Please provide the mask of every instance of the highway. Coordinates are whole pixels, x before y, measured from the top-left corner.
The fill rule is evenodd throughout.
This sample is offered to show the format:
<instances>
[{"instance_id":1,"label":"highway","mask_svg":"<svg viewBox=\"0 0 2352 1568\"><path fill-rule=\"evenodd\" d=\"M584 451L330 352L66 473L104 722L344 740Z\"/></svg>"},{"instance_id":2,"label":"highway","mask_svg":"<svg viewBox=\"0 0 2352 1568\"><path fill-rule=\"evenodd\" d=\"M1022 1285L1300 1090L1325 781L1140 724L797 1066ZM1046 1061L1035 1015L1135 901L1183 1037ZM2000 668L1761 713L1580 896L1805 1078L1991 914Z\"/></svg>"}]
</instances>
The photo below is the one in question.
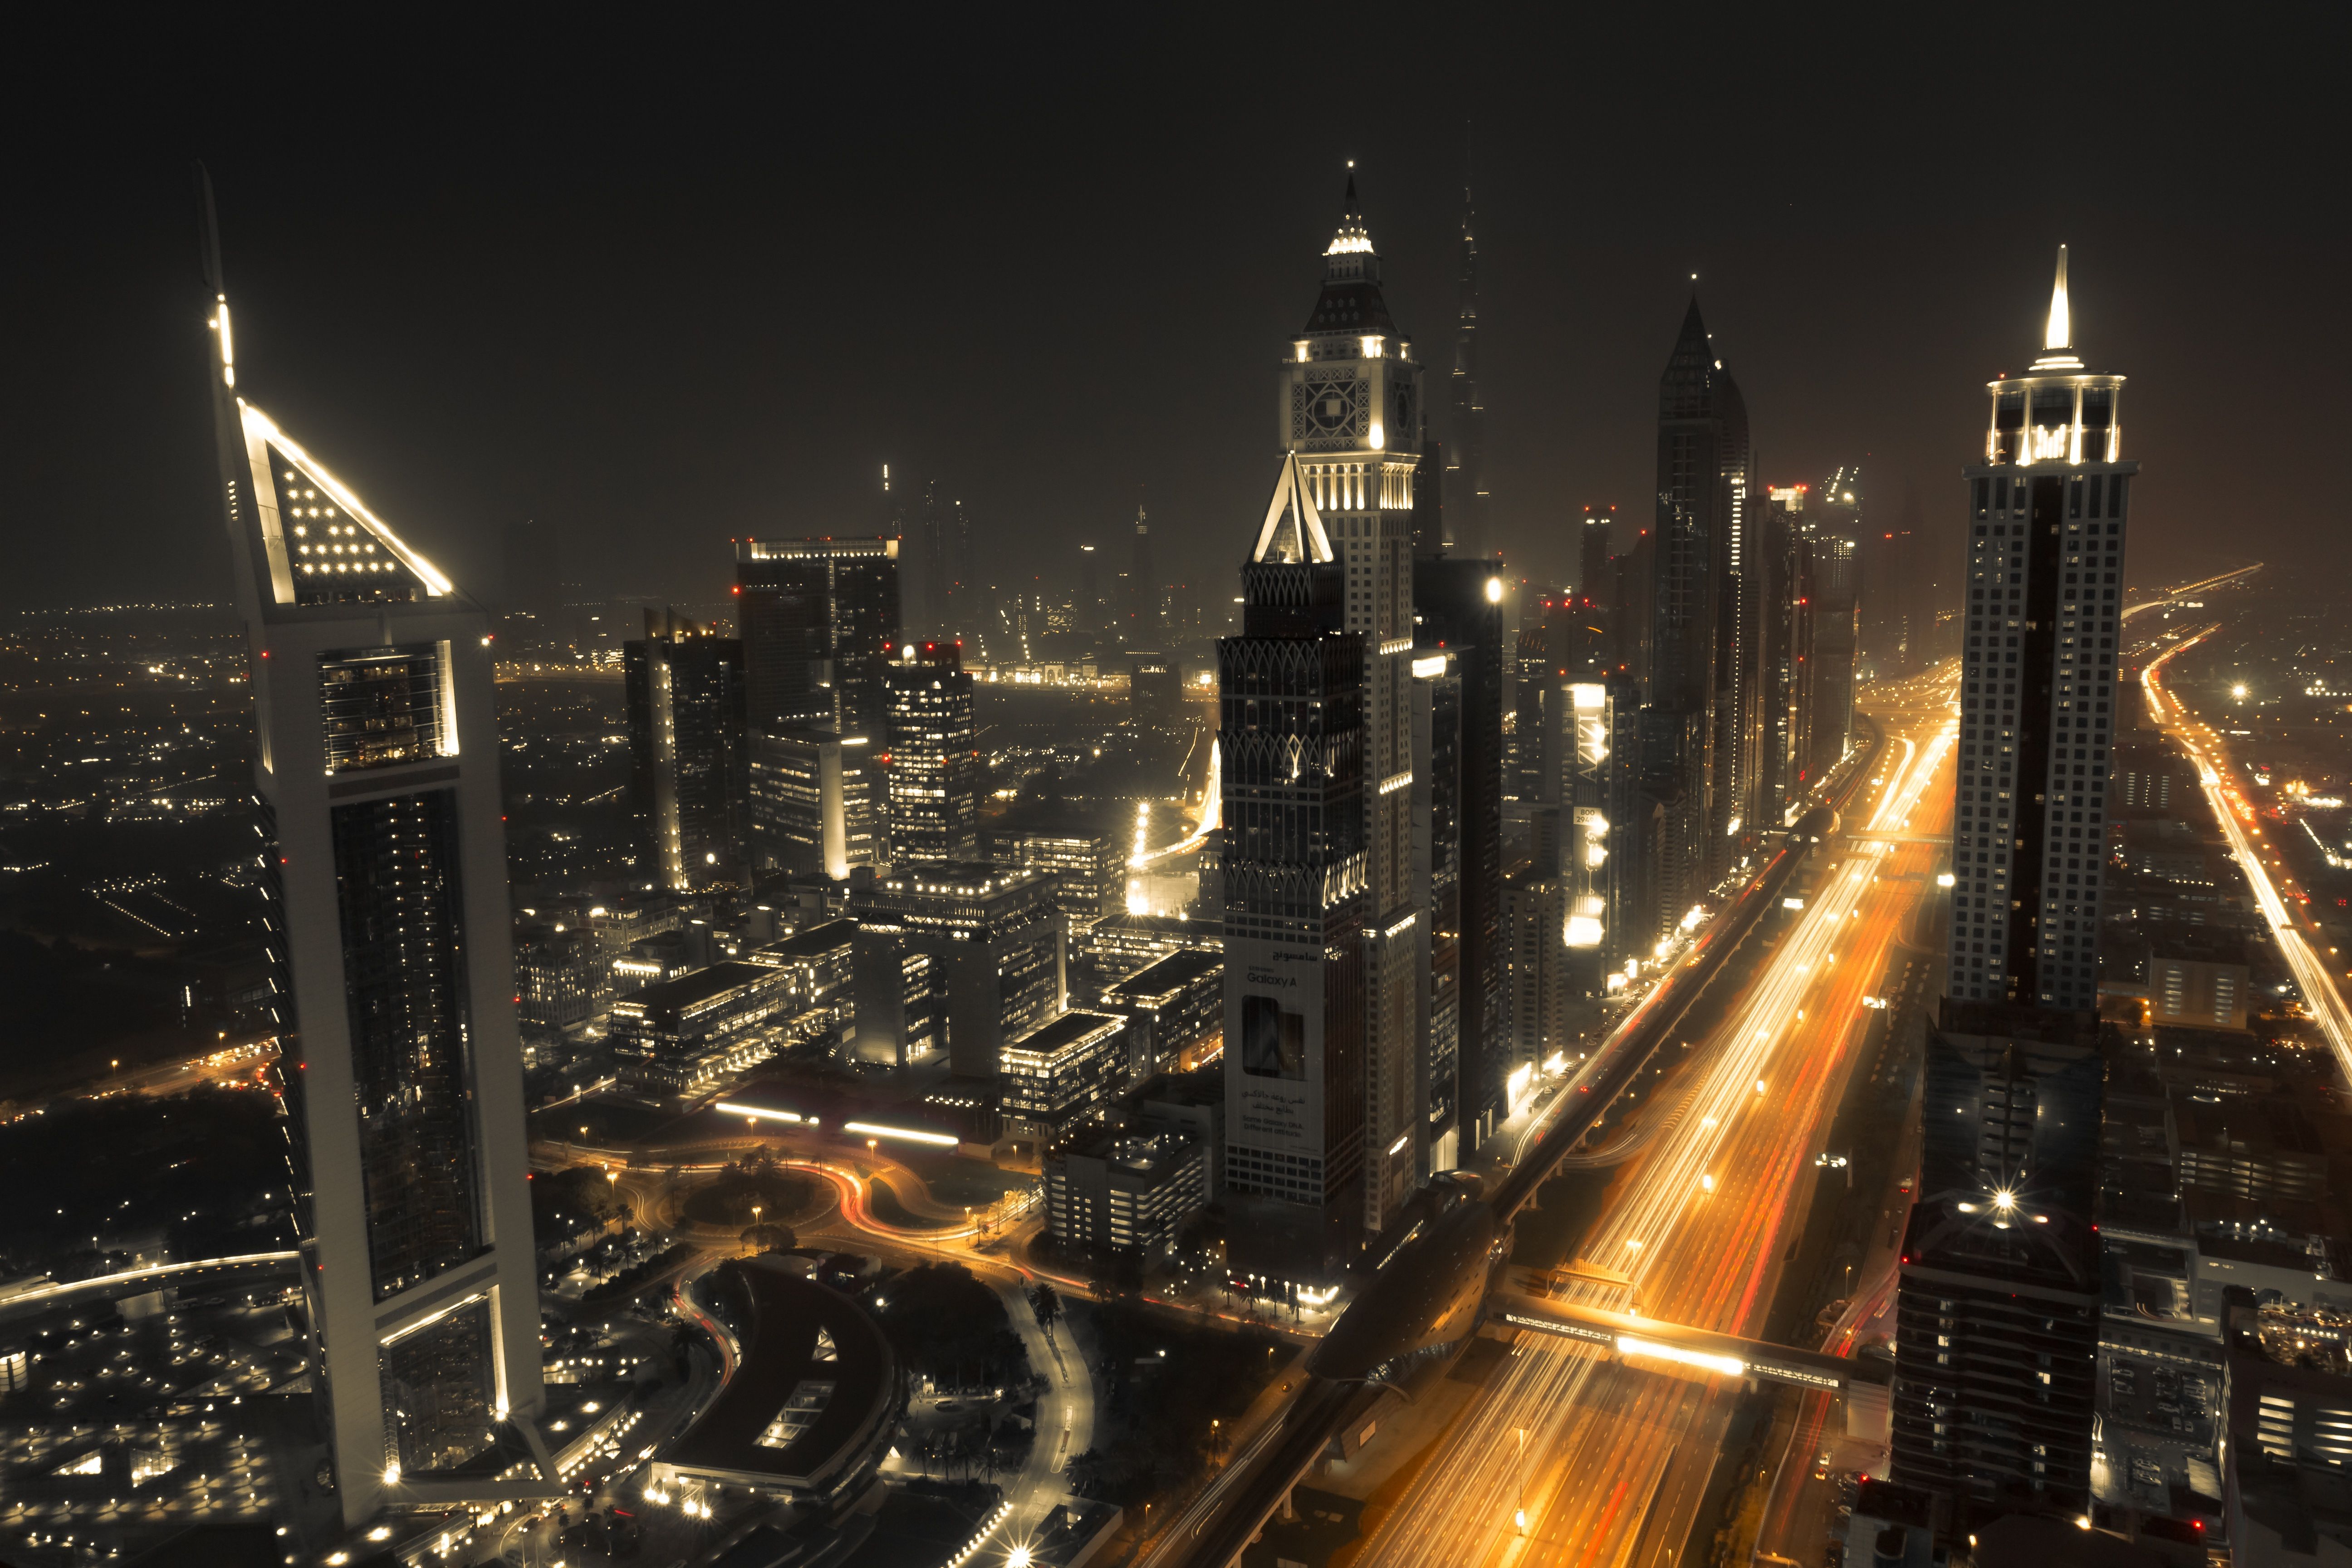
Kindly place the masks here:
<instances>
[{"instance_id":1,"label":"highway","mask_svg":"<svg viewBox=\"0 0 2352 1568\"><path fill-rule=\"evenodd\" d=\"M1813 896L1712 1037L1687 1066L1688 1109L1622 1168L1584 1246L1583 1260L1630 1277L1630 1288L1585 1279L1568 1283L1561 1299L1748 1338L1759 1333L1795 1221L1809 1202L1813 1167L1868 1016L1864 1005L1892 951L1934 888L1949 796L1952 666L1928 676L1864 693L1887 730L1864 828L1893 837L1853 839L1834 847ZM1698 1516L1734 1402L1706 1378L1621 1363L1554 1339L1523 1334L1487 1387L1466 1406L1357 1559L1368 1568L1433 1563L1678 1564L1714 1524Z\"/></svg>"},{"instance_id":2,"label":"highway","mask_svg":"<svg viewBox=\"0 0 2352 1568\"><path fill-rule=\"evenodd\" d=\"M2263 563L2257 563L2196 582L2158 591L2155 596L2126 606L2122 613L2122 618L2127 621L2133 616L2150 609L2177 605L2189 595L2233 584L2240 584L2263 569Z\"/></svg>"},{"instance_id":3,"label":"highway","mask_svg":"<svg viewBox=\"0 0 2352 1568\"><path fill-rule=\"evenodd\" d=\"M2235 784L2231 763L2217 731L2190 715L2180 700L2165 686L2162 673L2173 658L2210 637L2217 627L2208 626L2174 644L2147 665L2141 677L2151 715L2180 744L2198 769L2206 798L2231 848L2300 992L2304 1006L2317 1024L2344 1073L2352 1077L2352 1016L2329 968L2315 952L2265 866L2254 810Z\"/></svg>"}]
</instances>

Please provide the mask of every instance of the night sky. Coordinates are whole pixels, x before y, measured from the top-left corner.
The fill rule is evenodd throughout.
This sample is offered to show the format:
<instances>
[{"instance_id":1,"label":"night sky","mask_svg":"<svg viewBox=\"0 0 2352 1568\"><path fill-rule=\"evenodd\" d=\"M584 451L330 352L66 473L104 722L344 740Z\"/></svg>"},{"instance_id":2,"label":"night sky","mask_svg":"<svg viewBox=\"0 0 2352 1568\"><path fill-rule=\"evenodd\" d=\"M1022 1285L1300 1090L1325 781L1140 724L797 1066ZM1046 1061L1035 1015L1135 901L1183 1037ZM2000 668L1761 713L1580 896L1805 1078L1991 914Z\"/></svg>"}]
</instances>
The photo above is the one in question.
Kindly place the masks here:
<instances>
[{"instance_id":1,"label":"night sky","mask_svg":"<svg viewBox=\"0 0 2352 1568\"><path fill-rule=\"evenodd\" d=\"M1647 520L1657 384L1691 285L1748 404L1765 479L1814 483L1840 462L1865 463L1874 520L1958 525L1960 468L1980 446L1983 382L2037 353L2055 245L2070 243L2076 345L2091 370L2126 373L2125 450L2142 461L2132 577L2143 583L2265 558L2304 570L2346 566L2347 181L2338 82L2341 12L2221 10L1881 7L1827 23L1712 26L1698 10L1529 24L1433 6L1150 13L1155 27L1002 10L877 12L877 25L824 32L797 6L758 26L715 8L611 12L374 9L358 27L320 7L226 25L223 6L114 12L87 35L13 39L8 451L0 602L24 606L226 596L188 166L206 160L218 193L243 389L478 597L500 596L499 528L526 515L571 529L589 590L716 599L738 534L876 531L879 466L962 500L1003 584L1055 567L1082 539L1118 546L1140 497L1165 573L1231 575L1275 476L1274 363L1311 307L1351 156L1395 315L1430 367L1433 407L1450 365L1465 121L1475 152L1495 538L1538 579L1566 575L1582 502Z\"/></svg>"}]
</instances>

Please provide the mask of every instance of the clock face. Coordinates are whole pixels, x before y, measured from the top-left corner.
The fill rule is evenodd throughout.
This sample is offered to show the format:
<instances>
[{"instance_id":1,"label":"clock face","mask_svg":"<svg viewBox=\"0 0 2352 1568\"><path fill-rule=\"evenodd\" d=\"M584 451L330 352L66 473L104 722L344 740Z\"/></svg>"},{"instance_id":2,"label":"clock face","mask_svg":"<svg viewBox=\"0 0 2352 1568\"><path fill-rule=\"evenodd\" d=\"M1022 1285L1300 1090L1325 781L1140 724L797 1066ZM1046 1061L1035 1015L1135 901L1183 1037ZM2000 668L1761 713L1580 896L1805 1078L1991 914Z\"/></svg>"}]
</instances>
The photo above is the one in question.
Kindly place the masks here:
<instances>
[{"instance_id":1,"label":"clock face","mask_svg":"<svg viewBox=\"0 0 2352 1568\"><path fill-rule=\"evenodd\" d=\"M1349 376L1307 378L1294 385L1294 432L1298 438L1320 442L1349 440L1362 435L1369 387L1366 382Z\"/></svg>"},{"instance_id":2,"label":"clock face","mask_svg":"<svg viewBox=\"0 0 2352 1568\"><path fill-rule=\"evenodd\" d=\"M1390 423L1392 445L1408 441L1414 436L1412 390L1410 384L1402 382L1392 388L1392 411Z\"/></svg>"}]
</instances>

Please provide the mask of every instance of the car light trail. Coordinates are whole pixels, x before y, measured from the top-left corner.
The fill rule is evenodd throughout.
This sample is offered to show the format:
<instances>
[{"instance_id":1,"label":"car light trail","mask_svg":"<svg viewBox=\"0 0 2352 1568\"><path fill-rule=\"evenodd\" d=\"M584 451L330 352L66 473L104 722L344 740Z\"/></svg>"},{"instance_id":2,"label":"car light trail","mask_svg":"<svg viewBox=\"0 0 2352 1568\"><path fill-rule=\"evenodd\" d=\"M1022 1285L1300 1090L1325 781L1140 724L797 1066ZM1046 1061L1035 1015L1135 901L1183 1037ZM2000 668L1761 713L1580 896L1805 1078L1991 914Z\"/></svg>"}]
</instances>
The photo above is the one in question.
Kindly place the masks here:
<instances>
[{"instance_id":1,"label":"car light trail","mask_svg":"<svg viewBox=\"0 0 2352 1568\"><path fill-rule=\"evenodd\" d=\"M2210 637L2214 628L2209 627L2167 649L2144 668L2141 679L2147 698L2198 768L2201 786L2301 992L2305 1006L2323 1032L2343 1071L2352 1076L2352 1014L2329 973L2293 920L2240 816L2221 789L2227 755L2202 743L2180 700L2165 689L2159 676L2169 660Z\"/></svg>"},{"instance_id":2,"label":"car light trail","mask_svg":"<svg viewBox=\"0 0 2352 1568\"><path fill-rule=\"evenodd\" d=\"M1747 1364L1738 1357L1702 1352L1630 1335L1618 1335L1613 1342L1618 1352L1624 1357L1659 1360L1693 1367L1731 1377L1745 1377Z\"/></svg>"},{"instance_id":3,"label":"car light trail","mask_svg":"<svg viewBox=\"0 0 2352 1568\"><path fill-rule=\"evenodd\" d=\"M1679 1119L1652 1140L1582 1246L1596 1272L1566 1278L1560 1299L1741 1336L1756 1331L1790 1233L1791 1197L1815 1180L1815 1158L1888 951L1923 899L1934 899L1935 837L1949 799L1948 764L1958 732L1948 702L1955 668L1891 694L1906 717L1887 730L1896 754L1882 763L1864 833L1887 833L1910 820L1916 838L1855 838L1815 853L1832 856L1768 960L1685 1067ZM1731 1359L1627 1334L1609 1352L1525 1335L1486 1391L1464 1414L1359 1558L1364 1568L1402 1568L1422 1563L1624 1564L1640 1543L1675 1465L1710 1458L1727 1409L1703 1378L1657 1375L1671 1368L1737 1377L1746 1369ZM1528 1468L1521 1472L1514 1433L1524 1428ZM1620 1284L1598 1269L1622 1270Z\"/></svg>"}]
</instances>

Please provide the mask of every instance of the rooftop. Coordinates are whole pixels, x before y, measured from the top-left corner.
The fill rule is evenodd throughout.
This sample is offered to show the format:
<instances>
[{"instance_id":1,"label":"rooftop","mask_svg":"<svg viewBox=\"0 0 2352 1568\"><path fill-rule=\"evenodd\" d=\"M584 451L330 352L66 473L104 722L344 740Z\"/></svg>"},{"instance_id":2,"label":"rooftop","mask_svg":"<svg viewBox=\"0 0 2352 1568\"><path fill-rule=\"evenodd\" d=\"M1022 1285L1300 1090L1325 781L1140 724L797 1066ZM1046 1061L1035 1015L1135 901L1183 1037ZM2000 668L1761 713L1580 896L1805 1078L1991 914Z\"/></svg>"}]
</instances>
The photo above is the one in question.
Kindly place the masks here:
<instances>
[{"instance_id":1,"label":"rooftop","mask_svg":"<svg viewBox=\"0 0 2352 1568\"><path fill-rule=\"evenodd\" d=\"M1188 948L1160 959L1118 982L1103 994L1107 1005L1115 999L1130 1003L1141 1003L1168 995L1209 974L1221 972L1223 960L1221 952Z\"/></svg>"},{"instance_id":2,"label":"rooftop","mask_svg":"<svg viewBox=\"0 0 2352 1568\"><path fill-rule=\"evenodd\" d=\"M1123 1028L1127 1021L1118 1016L1073 1009L1055 1016L1007 1045L1006 1050L1047 1055L1087 1044Z\"/></svg>"},{"instance_id":3,"label":"rooftop","mask_svg":"<svg viewBox=\"0 0 2352 1568\"><path fill-rule=\"evenodd\" d=\"M652 984L615 1005L615 1008L635 1007L646 1012L680 1012L746 986L776 979L772 967L731 959L685 973L671 980Z\"/></svg>"},{"instance_id":4,"label":"rooftop","mask_svg":"<svg viewBox=\"0 0 2352 1568\"><path fill-rule=\"evenodd\" d=\"M775 942L764 945L754 952L751 961L755 963L774 963L795 958L819 956L850 944L856 935L856 922L846 919L837 919L808 927Z\"/></svg>"},{"instance_id":5,"label":"rooftop","mask_svg":"<svg viewBox=\"0 0 2352 1568\"><path fill-rule=\"evenodd\" d=\"M763 1258L745 1262L721 1288L731 1291L742 1330L742 1360L734 1377L665 1458L668 1469L729 1482L831 1495L886 1447L904 1400L904 1370L878 1323L852 1299Z\"/></svg>"}]
</instances>

